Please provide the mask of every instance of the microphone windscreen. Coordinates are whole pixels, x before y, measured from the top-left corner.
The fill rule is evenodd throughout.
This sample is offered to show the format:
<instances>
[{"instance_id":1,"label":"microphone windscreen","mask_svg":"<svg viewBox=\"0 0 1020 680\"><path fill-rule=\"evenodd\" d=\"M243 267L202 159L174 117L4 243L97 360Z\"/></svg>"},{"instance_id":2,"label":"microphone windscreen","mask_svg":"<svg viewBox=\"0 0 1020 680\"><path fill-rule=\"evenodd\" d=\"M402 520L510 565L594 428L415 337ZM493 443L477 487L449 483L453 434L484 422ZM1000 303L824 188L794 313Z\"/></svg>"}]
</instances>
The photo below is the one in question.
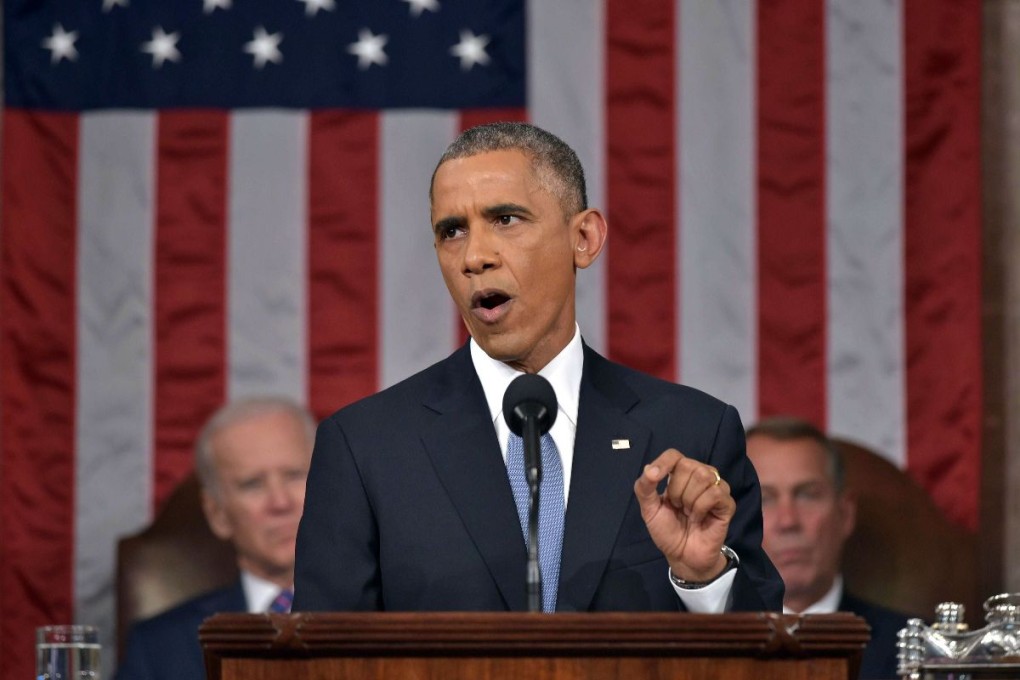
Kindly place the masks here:
<instances>
[{"instance_id":1,"label":"microphone windscreen","mask_svg":"<svg viewBox=\"0 0 1020 680\"><path fill-rule=\"evenodd\" d=\"M540 433L543 434L551 428L555 420L558 410L555 392L548 380L538 374L524 374L514 379L507 388L503 400L503 415L512 432L521 437L524 417L533 416L537 419Z\"/></svg>"}]
</instances>

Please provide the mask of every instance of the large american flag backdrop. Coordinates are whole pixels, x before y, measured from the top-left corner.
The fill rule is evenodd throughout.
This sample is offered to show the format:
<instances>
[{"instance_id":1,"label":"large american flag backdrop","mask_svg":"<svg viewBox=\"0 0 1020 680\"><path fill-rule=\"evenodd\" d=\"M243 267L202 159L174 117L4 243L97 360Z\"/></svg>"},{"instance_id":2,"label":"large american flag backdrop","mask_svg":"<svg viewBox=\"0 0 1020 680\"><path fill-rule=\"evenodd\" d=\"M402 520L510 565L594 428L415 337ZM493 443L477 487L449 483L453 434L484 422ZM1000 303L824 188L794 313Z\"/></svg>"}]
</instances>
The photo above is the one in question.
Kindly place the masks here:
<instances>
[{"instance_id":1,"label":"large american flag backdrop","mask_svg":"<svg viewBox=\"0 0 1020 680\"><path fill-rule=\"evenodd\" d=\"M950 517L971 528L977 525L981 418L979 95L981 2L973 0L346 0L4 0L3 228L0 232L0 633L4 678L31 675L32 626L72 620L99 624L112 659L114 544L147 523L192 464L192 441L205 416L226 399L254 393L284 393L306 400L320 417L440 359L464 339L434 261L426 187L438 155L461 128L493 119L527 119L560 135L577 149L588 172L591 202L607 211L609 246L598 266L579 274L579 320L586 341L620 362L706 390L736 405L746 423L768 414L795 413L877 449L920 481Z\"/></svg>"}]
</instances>

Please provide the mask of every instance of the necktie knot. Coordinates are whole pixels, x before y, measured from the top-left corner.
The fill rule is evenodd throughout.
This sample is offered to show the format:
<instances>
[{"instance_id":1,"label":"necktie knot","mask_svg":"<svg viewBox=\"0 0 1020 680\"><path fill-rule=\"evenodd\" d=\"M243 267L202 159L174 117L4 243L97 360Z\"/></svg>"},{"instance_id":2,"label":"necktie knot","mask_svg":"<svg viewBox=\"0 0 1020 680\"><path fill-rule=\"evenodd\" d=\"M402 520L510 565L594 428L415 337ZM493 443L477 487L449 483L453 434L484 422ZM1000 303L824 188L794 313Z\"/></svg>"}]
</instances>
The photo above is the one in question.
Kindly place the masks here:
<instances>
[{"instance_id":1,"label":"necktie knot","mask_svg":"<svg viewBox=\"0 0 1020 680\"><path fill-rule=\"evenodd\" d=\"M542 609L547 612L555 611L563 540L565 503L563 469L558 450L551 436L547 433L541 437L542 474L539 489L538 540L539 564L542 580ZM511 432L508 440L507 457L508 474L526 547L529 543L528 516L530 494L525 467L523 438Z\"/></svg>"},{"instance_id":2,"label":"necktie knot","mask_svg":"<svg viewBox=\"0 0 1020 680\"><path fill-rule=\"evenodd\" d=\"M289 613L291 609L293 598L293 590L286 588L281 590L270 605L269 610L270 613Z\"/></svg>"}]
</instances>

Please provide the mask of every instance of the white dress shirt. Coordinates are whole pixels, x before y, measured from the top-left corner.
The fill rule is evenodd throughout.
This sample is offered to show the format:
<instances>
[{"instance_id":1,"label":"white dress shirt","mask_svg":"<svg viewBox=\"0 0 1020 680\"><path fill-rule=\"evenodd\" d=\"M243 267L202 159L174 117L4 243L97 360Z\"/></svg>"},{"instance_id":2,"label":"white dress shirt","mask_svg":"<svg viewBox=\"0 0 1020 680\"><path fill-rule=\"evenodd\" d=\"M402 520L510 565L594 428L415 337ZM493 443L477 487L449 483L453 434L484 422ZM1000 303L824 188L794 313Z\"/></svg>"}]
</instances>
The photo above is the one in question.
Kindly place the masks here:
<instances>
[{"instance_id":1,"label":"white dress shirt","mask_svg":"<svg viewBox=\"0 0 1020 680\"><path fill-rule=\"evenodd\" d=\"M824 596L801 612L796 612L790 609L784 604L783 609L783 613L790 614L827 614L837 612L839 603L842 597L843 589L843 581L842 577L839 573L835 578L832 586Z\"/></svg>"},{"instance_id":2,"label":"white dress shirt","mask_svg":"<svg viewBox=\"0 0 1020 680\"><path fill-rule=\"evenodd\" d=\"M242 587L248 608L248 613L266 613L282 589L279 585L256 576L242 569L240 576Z\"/></svg>"},{"instance_id":3,"label":"white dress shirt","mask_svg":"<svg viewBox=\"0 0 1020 680\"><path fill-rule=\"evenodd\" d=\"M564 481L564 501L568 502L578 409L578 403L583 362L583 351L580 334L575 325L575 333L573 338L563 350L538 373L549 381L555 392L559 411L549 432L560 454ZM502 407L504 393L512 381L524 373L490 357L471 339L470 344L471 357L477 374L481 382L504 460L506 460L510 429L503 416Z\"/></svg>"},{"instance_id":4,"label":"white dress shirt","mask_svg":"<svg viewBox=\"0 0 1020 680\"><path fill-rule=\"evenodd\" d=\"M550 434L560 454L564 480L564 501L568 502L576 429L581 378L583 369L583 349L579 329L576 324L574 336L564 349L537 373L550 382L557 397L558 412ZM510 430L502 414L503 396L511 381L523 373L500 361L490 358L472 338L469 345L472 361L484 391L490 413L505 462ZM731 569L707 586L691 589L674 588L688 611L699 613L720 613L726 610L736 569Z\"/></svg>"}]
</instances>

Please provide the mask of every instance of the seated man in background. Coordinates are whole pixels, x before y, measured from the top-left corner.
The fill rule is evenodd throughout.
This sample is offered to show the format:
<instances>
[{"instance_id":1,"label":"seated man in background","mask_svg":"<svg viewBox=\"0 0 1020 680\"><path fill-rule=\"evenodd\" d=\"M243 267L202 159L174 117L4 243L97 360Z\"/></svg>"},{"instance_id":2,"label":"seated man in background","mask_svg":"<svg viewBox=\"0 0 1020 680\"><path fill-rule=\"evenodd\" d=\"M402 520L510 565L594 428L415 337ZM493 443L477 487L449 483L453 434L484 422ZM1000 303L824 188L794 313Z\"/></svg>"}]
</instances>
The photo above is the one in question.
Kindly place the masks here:
<instances>
[{"instance_id":1,"label":"seated man in background","mask_svg":"<svg viewBox=\"0 0 1020 680\"><path fill-rule=\"evenodd\" d=\"M230 587L204 594L132 627L117 678L121 680L199 680L205 677L204 664L197 632L202 621L216 612L230 611L265 612L289 612L293 586L296 535L304 500L306 479L314 440L315 422L308 410L282 398L250 398L229 404L215 413L205 425L196 443L196 468L202 488L203 511L215 536L234 543L241 579Z\"/></svg>"},{"instance_id":2,"label":"seated man in background","mask_svg":"<svg viewBox=\"0 0 1020 680\"><path fill-rule=\"evenodd\" d=\"M785 581L784 611L792 613L829 613L846 610L864 618L871 628L872 637L863 655L860 678L895 678L897 662L896 635L906 624L907 616L855 597L844 591L840 568L843 545L855 528L856 502L844 487L844 469L840 453L826 436L808 422L792 418L770 418L747 429L747 452L758 474L761 486L764 529L763 546Z\"/></svg>"}]
</instances>

